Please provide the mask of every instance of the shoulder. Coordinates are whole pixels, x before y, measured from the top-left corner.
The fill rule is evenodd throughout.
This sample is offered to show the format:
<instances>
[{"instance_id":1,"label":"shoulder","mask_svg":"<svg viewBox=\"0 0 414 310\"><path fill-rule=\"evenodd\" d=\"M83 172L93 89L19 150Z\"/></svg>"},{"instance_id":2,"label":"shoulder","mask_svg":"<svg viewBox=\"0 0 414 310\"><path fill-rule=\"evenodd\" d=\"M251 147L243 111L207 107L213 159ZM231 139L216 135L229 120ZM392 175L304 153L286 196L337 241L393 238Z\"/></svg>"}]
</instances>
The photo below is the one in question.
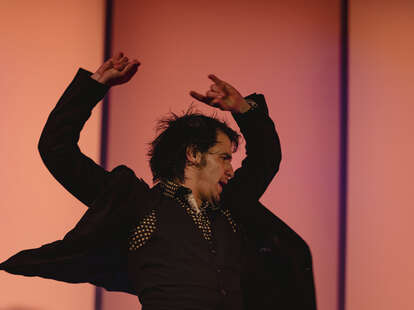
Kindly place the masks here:
<instances>
[{"instance_id":1,"label":"shoulder","mask_svg":"<svg viewBox=\"0 0 414 310\"><path fill-rule=\"evenodd\" d=\"M132 169L124 165L119 165L110 171L101 190L94 203L95 204L112 204L116 201L115 205L121 205L129 204L136 197L141 197L141 199L149 194L150 189L147 183L142 179L137 177Z\"/></svg>"},{"instance_id":2,"label":"shoulder","mask_svg":"<svg viewBox=\"0 0 414 310\"><path fill-rule=\"evenodd\" d=\"M141 178L138 178L135 173L132 169L124 165L119 165L109 172L109 182L113 184L122 183L125 185L129 184L133 185L134 184L138 186L140 186L144 189L149 190L150 188L148 184Z\"/></svg>"}]
</instances>

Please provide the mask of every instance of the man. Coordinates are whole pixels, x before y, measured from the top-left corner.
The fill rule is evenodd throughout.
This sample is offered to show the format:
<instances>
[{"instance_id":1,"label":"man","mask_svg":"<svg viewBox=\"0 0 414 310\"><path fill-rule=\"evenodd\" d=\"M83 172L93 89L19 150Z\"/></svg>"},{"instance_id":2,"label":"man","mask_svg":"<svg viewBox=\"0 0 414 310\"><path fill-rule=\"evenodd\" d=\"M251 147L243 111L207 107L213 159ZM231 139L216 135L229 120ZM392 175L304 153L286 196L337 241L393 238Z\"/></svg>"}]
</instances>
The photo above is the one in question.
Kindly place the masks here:
<instances>
[{"instance_id":1,"label":"man","mask_svg":"<svg viewBox=\"0 0 414 310\"><path fill-rule=\"evenodd\" d=\"M222 110L231 112L246 141L247 156L238 170L234 172L231 163L231 158L238 145L238 134L221 121L190 111L182 116L173 115L160 123L161 134L151 143L150 163L156 185L151 188L127 167L119 166L108 172L81 153L77 145L81 129L89 117L92 109L111 86L122 84L130 80L139 67L139 63L119 53L106 62L93 74L81 69L50 115L39 142L39 150L44 163L53 175L65 188L86 205L90 207L74 229L62 240L31 250L22 251L1 264L0 268L11 273L49 278L73 283L88 282L110 290L127 292L138 296L145 310L180 309L316 309L310 252L305 242L282 222L257 202L278 170L281 157L279 140L262 95L253 94L245 98L232 86L213 75L208 76L214 83L204 96L192 90L189 94L199 101Z\"/></svg>"}]
</instances>

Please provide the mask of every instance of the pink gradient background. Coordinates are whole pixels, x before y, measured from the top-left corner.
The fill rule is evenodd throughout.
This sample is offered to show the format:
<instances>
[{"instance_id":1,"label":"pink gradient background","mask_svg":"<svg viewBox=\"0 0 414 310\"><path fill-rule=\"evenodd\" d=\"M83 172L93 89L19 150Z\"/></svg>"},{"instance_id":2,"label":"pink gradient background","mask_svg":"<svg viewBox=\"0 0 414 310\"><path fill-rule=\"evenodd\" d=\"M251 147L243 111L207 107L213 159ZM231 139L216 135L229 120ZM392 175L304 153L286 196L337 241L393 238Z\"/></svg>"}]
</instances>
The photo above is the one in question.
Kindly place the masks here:
<instances>
[{"instance_id":1,"label":"pink gradient background","mask_svg":"<svg viewBox=\"0 0 414 310\"><path fill-rule=\"evenodd\" d=\"M409 310L414 309L413 294L414 261L413 228L414 209L413 205L414 145L413 141L414 125L413 119L414 113L413 93L414 51L413 31L414 23L414 1L393 1L377 0L375 1L352 1L350 8L350 106L349 155L348 236L347 309L357 310L368 309L384 310L393 309Z\"/></svg>"},{"instance_id":2,"label":"pink gradient background","mask_svg":"<svg viewBox=\"0 0 414 310\"><path fill-rule=\"evenodd\" d=\"M211 84L206 75L213 73L234 85L244 95L254 92L265 94L273 118L279 131L283 150L283 158L280 171L261 201L303 236L311 246L315 262L316 284L320 309L335 309L337 302L338 239L339 137L339 30L340 13L339 1L287 1L283 3L274 1L211 1L207 2L185 1L115 1L114 13L113 51L121 50L131 57L136 57L143 63L138 74L129 84L112 89L109 131L109 169L123 162L132 168L151 185L151 176L146 157L147 143L153 139L156 120L170 111L179 112L186 109L193 100L187 93L191 90L205 91ZM122 305L122 309L136 309L137 298L123 294L105 293L103 301L103 310L113 309ZM235 157L234 165L238 167L244 154L244 147ZM196 102L196 107L209 114L213 109ZM229 113L218 113L234 124Z\"/></svg>"},{"instance_id":3,"label":"pink gradient background","mask_svg":"<svg viewBox=\"0 0 414 310\"><path fill-rule=\"evenodd\" d=\"M0 28L2 46L0 50L1 73L0 94L1 98L0 137L1 144L0 159L2 163L0 185L0 204L1 208L0 227L0 261L4 260L16 252L26 248L31 248L62 238L67 231L72 228L86 208L68 193L56 182L43 165L37 151L37 143L44 124L50 112L79 67L94 68L102 61L103 47L104 5L102 0L85 1L75 0L63 2L50 1L0 1ZM88 310L93 309L95 288L91 285L70 285L44 279L16 276L1 272L0 277L0 310ZM82 134L81 146L90 157L98 159L100 144L100 108L97 108Z\"/></svg>"}]
</instances>

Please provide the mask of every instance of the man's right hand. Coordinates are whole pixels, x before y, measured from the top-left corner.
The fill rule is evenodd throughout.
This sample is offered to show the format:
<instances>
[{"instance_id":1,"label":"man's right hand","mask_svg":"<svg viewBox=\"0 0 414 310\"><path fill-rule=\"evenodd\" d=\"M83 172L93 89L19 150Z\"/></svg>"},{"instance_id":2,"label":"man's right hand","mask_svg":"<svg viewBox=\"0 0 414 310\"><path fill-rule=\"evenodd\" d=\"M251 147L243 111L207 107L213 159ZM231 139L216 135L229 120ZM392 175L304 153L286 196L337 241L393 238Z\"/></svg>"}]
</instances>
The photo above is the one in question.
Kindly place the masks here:
<instances>
[{"instance_id":1,"label":"man's right hand","mask_svg":"<svg viewBox=\"0 0 414 310\"><path fill-rule=\"evenodd\" d=\"M118 52L117 54L103 63L95 73L90 77L101 83L106 85L111 86L122 84L128 82L137 71L140 64L140 62L135 59L131 61L121 52Z\"/></svg>"}]
</instances>

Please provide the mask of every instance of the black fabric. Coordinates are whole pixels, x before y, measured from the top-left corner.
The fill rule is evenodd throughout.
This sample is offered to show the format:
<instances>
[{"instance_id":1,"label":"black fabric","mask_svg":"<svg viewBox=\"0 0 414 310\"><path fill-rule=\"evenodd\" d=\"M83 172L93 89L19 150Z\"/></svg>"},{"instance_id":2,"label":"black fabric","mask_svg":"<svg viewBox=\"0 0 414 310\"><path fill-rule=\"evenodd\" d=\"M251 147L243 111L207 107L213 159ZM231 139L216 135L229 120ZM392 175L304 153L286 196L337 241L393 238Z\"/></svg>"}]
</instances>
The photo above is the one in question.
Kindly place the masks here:
<instances>
[{"instance_id":1,"label":"black fabric","mask_svg":"<svg viewBox=\"0 0 414 310\"><path fill-rule=\"evenodd\" d=\"M228 220L218 208L212 209L207 203L201 210L206 213L211 223L212 239L206 239L193 221L188 221L190 214L182 212L187 195L181 196L181 192L192 192L179 187L174 190L170 188L167 197L157 210L157 230L153 232L150 241L138 251L129 252L130 277L136 280L135 286L144 310L148 309L159 310L165 309L172 310L190 309L195 310L228 309L239 310L243 309L243 300L240 285L241 261L240 245L241 240L239 231L234 232ZM177 192L179 199L175 199L173 192Z\"/></svg>"},{"instance_id":2,"label":"black fabric","mask_svg":"<svg viewBox=\"0 0 414 310\"><path fill-rule=\"evenodd\" d=\"M132 170L124 166L120 166L109 172L96 165L93 161L81 153L77 144L82 127L91 114L91 110L107 91L107 87L90 78L91 73L81 69L61 98L49 117L39 142L39 150L45 164L54 177L70 192L89 208L76 226L63 239L36 249L22 251L0 264L0 269L11 273L29 276L38 276L73 283L89 282L109 290L138 294L128 275L128 257L127 246L128 234L136 223L152 210L161 206L163 197L154 189L150 189L144 181L136 177ZM254 94L247 97L259 104L259 109L242 114L233 114L246 141L246 157L222 193L222 201L240 225L241 240L241 287L244 305L244 309L316 309L311 256L308 246L295 232L258 202L259 199L278 170L280 159L280 144L272 121L268 116L266 104L263 95ZM151 309L144 304L144 310ZM194 242L204 241L200 238Z\"/></svg>"},{"instance_id":3,"label":"black fabric","mask_svg":"<svg viewBox=\"0 0 414 310\"><path fill-rule=\"evenodd\" d=\"M209 209L208 214L211 220L213 236L211 243L205 239L183 207L172 198L164 196L157 199L157 228L147 243L138 249L129 252L128 257L130 276L136 288L142 304L157 309L182 309L188 307L192 309L217 309L221 304L225 304L232 309L241 309L242 299L240 284L241 261L240 248L241 237L239 232L234 232L227 220L219 210L213 211ZM157 187L154 191L158 191Z\"/></svg>"}]
</instances>

